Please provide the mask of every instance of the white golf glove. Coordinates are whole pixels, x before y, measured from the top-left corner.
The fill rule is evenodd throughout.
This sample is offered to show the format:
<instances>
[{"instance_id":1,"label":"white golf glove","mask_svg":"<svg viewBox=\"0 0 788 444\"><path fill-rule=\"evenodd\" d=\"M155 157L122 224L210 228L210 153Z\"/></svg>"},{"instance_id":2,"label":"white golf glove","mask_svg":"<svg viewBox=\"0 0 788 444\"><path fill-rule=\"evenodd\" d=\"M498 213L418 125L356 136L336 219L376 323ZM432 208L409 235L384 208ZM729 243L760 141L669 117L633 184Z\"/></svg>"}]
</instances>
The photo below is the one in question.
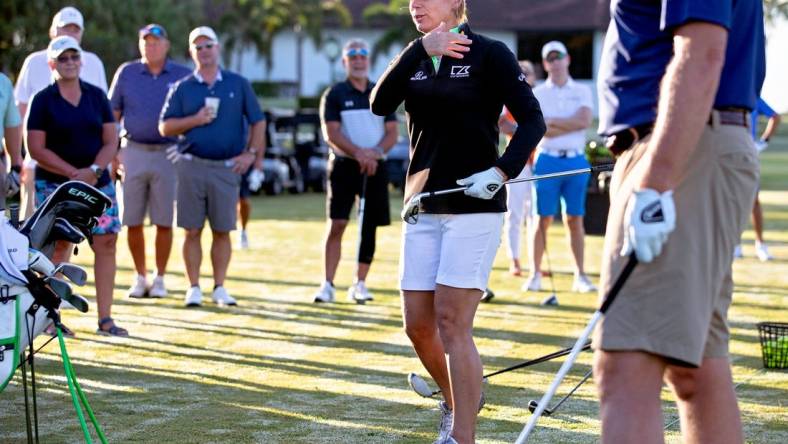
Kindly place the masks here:
<instances>
[{"instance_id":1,"label":"white golf glove","mask_svg":"<svg viewBox=\"0 0 788 444\"><path fill-rule=\"evenodd\" d=\"M768 147L768 142L765 140L761 139L754 142L754 143L756 150L757 153L761 153L763 151Z\"/></svg>"},{"instance_id":2,"label":"white golf glove","mask_svg":"<svg viewBox=\"0 0 788 444\"><path fill-rule=\"evenodd\" d=\"M652 189L642 189L633 193L627 204L624 220L625 239L621 254L625 256L634 251L639 261L645 263L650 262L660 254L663 246L667 239L669 234L674 230L676 217L672 191L667 191L661 194Z\"/></svg>"},{"instance_id":3,"label":"white golf glove","mask_svg":"<svg viewBox=\"0 0 788 444\"><path fill-rule=\"evenodd\" d=\"M487 200L491 199L502 186L504 178L494 166L486 170L456 181L458 185L469 187L463 192L469 196Z\"/></svg>"},{"instance_id":4,"label":"white golf glove","mask_svg":"<svg viewBox=\"0 0 788 444\"><path fill-rule=\"evenodd\" d=\"M265 175L263 171L258 169L254 168L249 175L248 180L248 187L250 191L255 192L259 191L263 184L265 180Z\"/></svg>"}]
</instances>

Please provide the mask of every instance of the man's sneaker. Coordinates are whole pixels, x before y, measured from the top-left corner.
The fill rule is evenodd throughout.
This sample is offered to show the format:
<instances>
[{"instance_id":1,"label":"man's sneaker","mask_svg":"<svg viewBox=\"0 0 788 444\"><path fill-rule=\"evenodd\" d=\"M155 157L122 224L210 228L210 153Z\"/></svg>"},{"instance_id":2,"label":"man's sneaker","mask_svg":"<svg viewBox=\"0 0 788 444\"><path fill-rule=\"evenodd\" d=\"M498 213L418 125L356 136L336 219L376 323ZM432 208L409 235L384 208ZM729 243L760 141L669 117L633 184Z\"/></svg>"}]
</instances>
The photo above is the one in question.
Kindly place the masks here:
<instances>
[{"instance_id":1,"label":"man's sneaker","mask_svg":"<svg viewBox=\"0 0 788 444\"><path fill-rule=\"evenodd\" d=\"M483 303L487 303L491 301L495 296L494 292L490 289L488 288L483 291L480 301Z\"/></svg>"},{"instance_id":2,"label":"man's sneaker","mask_svg":"<svg viewBox=\"0 0 788 444\"><path fill-rule=\"evenodd\" d=\"M438 440L435 442L439 443L443 443L450 435L452 429L453 423L453 412L447 405L445 401L440 401L438 405L441 416L438 430L439 434Z\"/></svg>"},{"instance_id":3,"label":"man's sneaker","mask_svg":"<svg viewBox=\"0 0 788 444\"><path fill-rule=\"evenodd\" d=\"M597 288L590 280L585 274L575 274L574 281L572 287L572 292L585 293L592 293L597 291Z\"/></svg>"},{"instance_id":4,"label":"man's sneaker","mask_svg":"<svg viewBox=\"0 0 788 444\"><path fill-rule=\"evenodd\" d=\"M537 273L530 276L528 280L525 282L521 288L522 291L535 291L533 292L541 291L541 273Z\"/></svg>"},{"instance_id":5,"label":"man's sneaker","mask_svg":"<svg viewBox=\"0 0 788 444\"><path fill-rule=\"evenodd\" d=\"M358 281L349 287L348 292L348 298L350 301L354 301L358 304L364 304L368 301L372 301L373 298L366 286L364 281Z\"/></svg>"},{"instance_id":6,"label":"man's sneaker","mask_svg":"<svg viewBox=\"0 0 788 444\"><path fill-rule=\"evenodd\" d=\"M186 307L197 307L201 306L202 297L202 293L199 287L194 286L189 288L186 293L185 300L184 300Z\"/></svg>"},{"instance_id":7,"label":"man's sneaker","mask_svg":"<svg viewBox=\"0 0 788 444\"><path fill-rule=\"evenodd\" d=\"M314 303L330 303L334 302L335 298L335 290L333 286L328 282L324 282L321 286L318 292L314 297Z\"/></svg>"},{"instance_id":8,"label":"man's sneaker","mask_svg":"<svg viewBox=\"0 0 788 444\"><path fill-rule=\"evenodd\" d=\"M773 258L769 253L766 244L762 243L756 243L755 249L756 255L760 261L765 262L772 260Z\"/></svg>"},{"instance_id":9,"label":"man's sneaker","mask_svg":"<svg viewBox=\"0 0 788 444\"><path fill-rule=\"evenodd\" d=\"M738 259L743 257L742 247L741 244L735 246L733 254L733 260Z\"/></svg>"},{"instance_id":10,"label":"man's sneaker","mask_svg":"<svg viewBox=\"0 0 788 444\"><path fill-rule=\"evenodd\" d=\"M220 306L236 306L237 304L236 300L231 296L223 286L218 286L213 289L212 298L213 302Z\"/></svg>"},{"instance_id":11,"label":"man's sneaker","mask_svg":"<svg viewBox=\"0 0 788 444\"><path fill-rule=\"evenodd\" d=\"M167 296L167 290L164 281L163 276L157 276L152 280L152 284L149 289L148 292L149 297L154 298L163 298Z\"/></svg>"},{"instance_id":12,"label":"man's sneaker","mask_svg":"<svg viewBox=\"0 0 788 444\"><path fill-rule=\"evenodd\" d=\"M239 236L239 240L240 248L243 249L249 249L249 242L248 235L246 230L241 230Z\"/></svg>"},{"instance_id":13,"label":"man's sneaker","mask_svg":"<svg viewBox=\"0 0 788 444\"><path fill-rule=\"evenodd\" d=\"M148 294L148 283L146 277L143 275L137 275L134 284L128 289L127 296L130 298L145 298Z\"/></svg>"}]
</instances>

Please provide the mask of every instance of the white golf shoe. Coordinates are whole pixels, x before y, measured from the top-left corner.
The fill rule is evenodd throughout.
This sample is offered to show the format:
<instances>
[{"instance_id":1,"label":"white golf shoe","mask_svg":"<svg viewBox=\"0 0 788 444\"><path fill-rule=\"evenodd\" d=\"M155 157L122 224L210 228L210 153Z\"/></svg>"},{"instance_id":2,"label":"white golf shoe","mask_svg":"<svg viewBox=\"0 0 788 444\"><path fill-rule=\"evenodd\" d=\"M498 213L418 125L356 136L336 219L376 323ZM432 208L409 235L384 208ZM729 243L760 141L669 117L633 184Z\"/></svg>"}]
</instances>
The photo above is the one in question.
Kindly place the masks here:
<instances>
[{"instance_id":1,"label":"white golf shoe","mask_svg":"<svg viewBox=\"0 0 788 444\"><path fill-rule=\"evenodd\" d=\"M574 281L572 287L572 292L585 293L592 293L597 291L597 288L590 280L585 274L575 274Z\"/></svg>"},{"instance_id":2,"label":"white golf shoe","mask_svg":"<svg viewBox=\"0 0 788 444\"><path fill-rule=\"evenodd\" d=\"M742 247L741 244L735 246L733 254L733 259L739 259L743 257Z\"/></svg>"},{"instance_id":3,"label":"white golf shoe","mask_svg":"<svg viewBox=\"0 0 788 444\"><path fill-rule=\"evenodd\" d=\"M154 298L165 298L168 293L164 281L163 276L156 276L153 280L148 292L149 297Z\"/></svg>"},{"instance_id":4,"label":"white golf shoe","mask_svg":"<svg viewBox=\"0 0 788 444\"><path fill-rule=\"evenodd\" d=\"M370 293L366 286L364 281L358 281L349 287L348 292L348 300L354 301L358 304L364 304L368 301L372 301L373 297Z\"/></svg>"},{"instance_id":5,"label":"white golf shoe","mask_svg":"<svg viewBox=\"0 0 788 444\"><path fill-rule=\"evenodd\" d=\"M321 286L319 290L314 297L314 303L333 303L335 299L335 290L333 286L328 282L324 282Z\"/></svg>"},{"instance_id":6,"label":"white golf shoe","mask_svg":"<svg viewBox=\"0 0 788 444\"><path fill-rule=\"evenodd\" d=\"M521 290L524 291L531 291L536 292L541 291L542 287L541 286L541 273L537 273L530 276L528 280L522 285Z\"/></svg>"},{"instance_id":7,"label":"white golf shoe","mask_svg":"<svg viewBox=\"0 0 788 444\"><path fill-rule=\"evenodd\" d=\"M769 253L766 244L762 243L756 242L755 249L756 255L760 261L765 262L772 260L773 258Z\"/></svg>"},{"instance_id":8,"label":"white golf shoe","mask_svg":"<svg viewBox=\"0 0 788 444\"><path fill-rule=\"evenodd\" d=\"M148 294L148 283L146 277L143 275L137 275L133 284L128 290L127 295L130 298L145 298Z\"/></svg>"},{"instance_id":9,"label":"white golf shoe","mask_svg":"<svg viewBox=\"0 0 788 444\"><path fill-rule=\"evenodd\" d=\"M202 293L199 287L191 287L187 290L186 295L184 301L186 307L197 307L201 306L202 300Z\"/></svg>"},{"instance_id":10,"label":"white golf shoe","mask_svg":"<svg viewBox=\"0 0 788 444\"><path fill-rule=\"evenodd\" d=\"M237 304L236 300L231 296L223 286L218 286L213 289L212 298L213 302L220 306L236 306Z\"/></svg>"},{"instance_id":11,"label":"white golf shoe","mask_svg":"<svg viewBox=\"0 0 788 444\"><path fill-rule=\"evenodd\" d=\"M245 250L245 249L249 249L249 242L248 235L246 230L240 230L239 235L239 239L240 249Z\"/></svg>"},{"instance_id":12,"label":"white golf shoe","mask_svg":"<svg viewBox=\"0 0 788 444\"><path fill-rule=\"evenodd\" d=\"M450 437L451 432L453 424L453 411L449 409L445 401L440 401L438 405L441 416L438 430L439 434L438 438L437 443L443 443L446 439Z\"/></svg>"}]
</instances>

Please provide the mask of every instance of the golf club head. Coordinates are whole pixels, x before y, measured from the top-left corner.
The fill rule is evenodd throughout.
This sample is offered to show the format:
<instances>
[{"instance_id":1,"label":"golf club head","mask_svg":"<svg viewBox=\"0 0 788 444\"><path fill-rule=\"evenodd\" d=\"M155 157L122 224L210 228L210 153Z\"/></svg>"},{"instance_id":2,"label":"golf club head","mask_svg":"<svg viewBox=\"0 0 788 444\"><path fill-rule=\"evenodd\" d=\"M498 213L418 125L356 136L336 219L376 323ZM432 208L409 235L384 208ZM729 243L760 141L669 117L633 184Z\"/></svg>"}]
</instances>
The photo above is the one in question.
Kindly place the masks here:
<instances>
[{"instance_id":1,"label":"golf club head","mask_svg":"<svg viewBox=\"0 0 788 444\"><path fill-rule=\"evenodd\" d=\"M558 306L559 304L558 300L555 294L554 293L549 296L543 300L541 301L540 305L547 306Z\"/></svg>"},{"instance_id":2,"label":"golf club head","mask_svg":"<svg viewBox=\"0 0 788 444\"><path fill-rule=\"evenodd\" d=\"M419 395L426 398L432 398L433 393L429 386L423 378L414 373L409 373L407 379L408 379L408 383L412 390L416 392Z\"/></svg>"},{"instance_id":3,"label":"golf club head","mask_svg":"<svg viewBox=\"0 0 788 444\"><path fill-rule=\"evenodd\" d=\"M81 267L77 265L68 263L61 263L54 270L53 274L61 274L67 278L76 285L81 286L85 285L87 281L87 272Z\"/></svg>"},{"instance_id":4,"label":"golf club head","mask_svg":"<svg viewBox=\"0 0 788 444\"><path fill-rule=\"evenodd\" d=\"M530 400L528 405L528 409L530 413L534 413L535 411L538 407L538 402L535 400ZM550 416L552 412L548 409L546 409L542 412L544 416Z\"/></svg>"},{"instance_id":5,"label":"golf club head","mask_svg":"<svg viewBox=\"0 0 788 444\"><path fill-rule=\"evenodd\" d=\"M481 302L486 303L491 301L495 296L495 294L491 289L487 288L483 293L481 297Z\"/></svg>"},{"instance_id":6,"label":"golf club head","mask_svg":"<svg viewBox=\"0 0 788 444\"><path fill-rule=\"evenodd\" d=\"M71 293L70 295L64 298L64 300L71 304L75 309L83 313L87 313L89 310L89 303L87 299L82 296L75 293Z\"/></svg>"},{"instance_id":7,"label":"golf club head","mask_svg":"<svg viewBox=\"0 0 788 444\"><path fill-rule=\"evenodd\" d=\"M418 220L420 202L425 193L420 193L413 196L404 206L401 213L401 217L403 221L409 224L416 224Z\"/></svg>"}]
</instances>

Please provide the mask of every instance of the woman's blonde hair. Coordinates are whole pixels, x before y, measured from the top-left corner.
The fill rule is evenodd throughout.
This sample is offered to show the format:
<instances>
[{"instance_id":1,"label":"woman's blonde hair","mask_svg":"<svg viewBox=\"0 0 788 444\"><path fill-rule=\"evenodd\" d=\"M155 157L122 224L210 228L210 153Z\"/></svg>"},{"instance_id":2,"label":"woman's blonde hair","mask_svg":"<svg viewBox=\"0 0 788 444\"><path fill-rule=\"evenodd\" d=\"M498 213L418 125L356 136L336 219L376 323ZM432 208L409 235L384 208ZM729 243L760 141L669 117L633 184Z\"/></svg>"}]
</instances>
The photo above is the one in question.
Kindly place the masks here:
<instances>
[{"instance_id":1,"label":"woman's blonde hair","mask_svg":"<svg viewBox=\"0 0 788 444\"><path fill-rule=\"evenodd\" d=\"M453 11L456 18L458 19L459 23L468 22L467 11L466 0L458 0L458 7Z\"/></svg>"}]
</instances>

